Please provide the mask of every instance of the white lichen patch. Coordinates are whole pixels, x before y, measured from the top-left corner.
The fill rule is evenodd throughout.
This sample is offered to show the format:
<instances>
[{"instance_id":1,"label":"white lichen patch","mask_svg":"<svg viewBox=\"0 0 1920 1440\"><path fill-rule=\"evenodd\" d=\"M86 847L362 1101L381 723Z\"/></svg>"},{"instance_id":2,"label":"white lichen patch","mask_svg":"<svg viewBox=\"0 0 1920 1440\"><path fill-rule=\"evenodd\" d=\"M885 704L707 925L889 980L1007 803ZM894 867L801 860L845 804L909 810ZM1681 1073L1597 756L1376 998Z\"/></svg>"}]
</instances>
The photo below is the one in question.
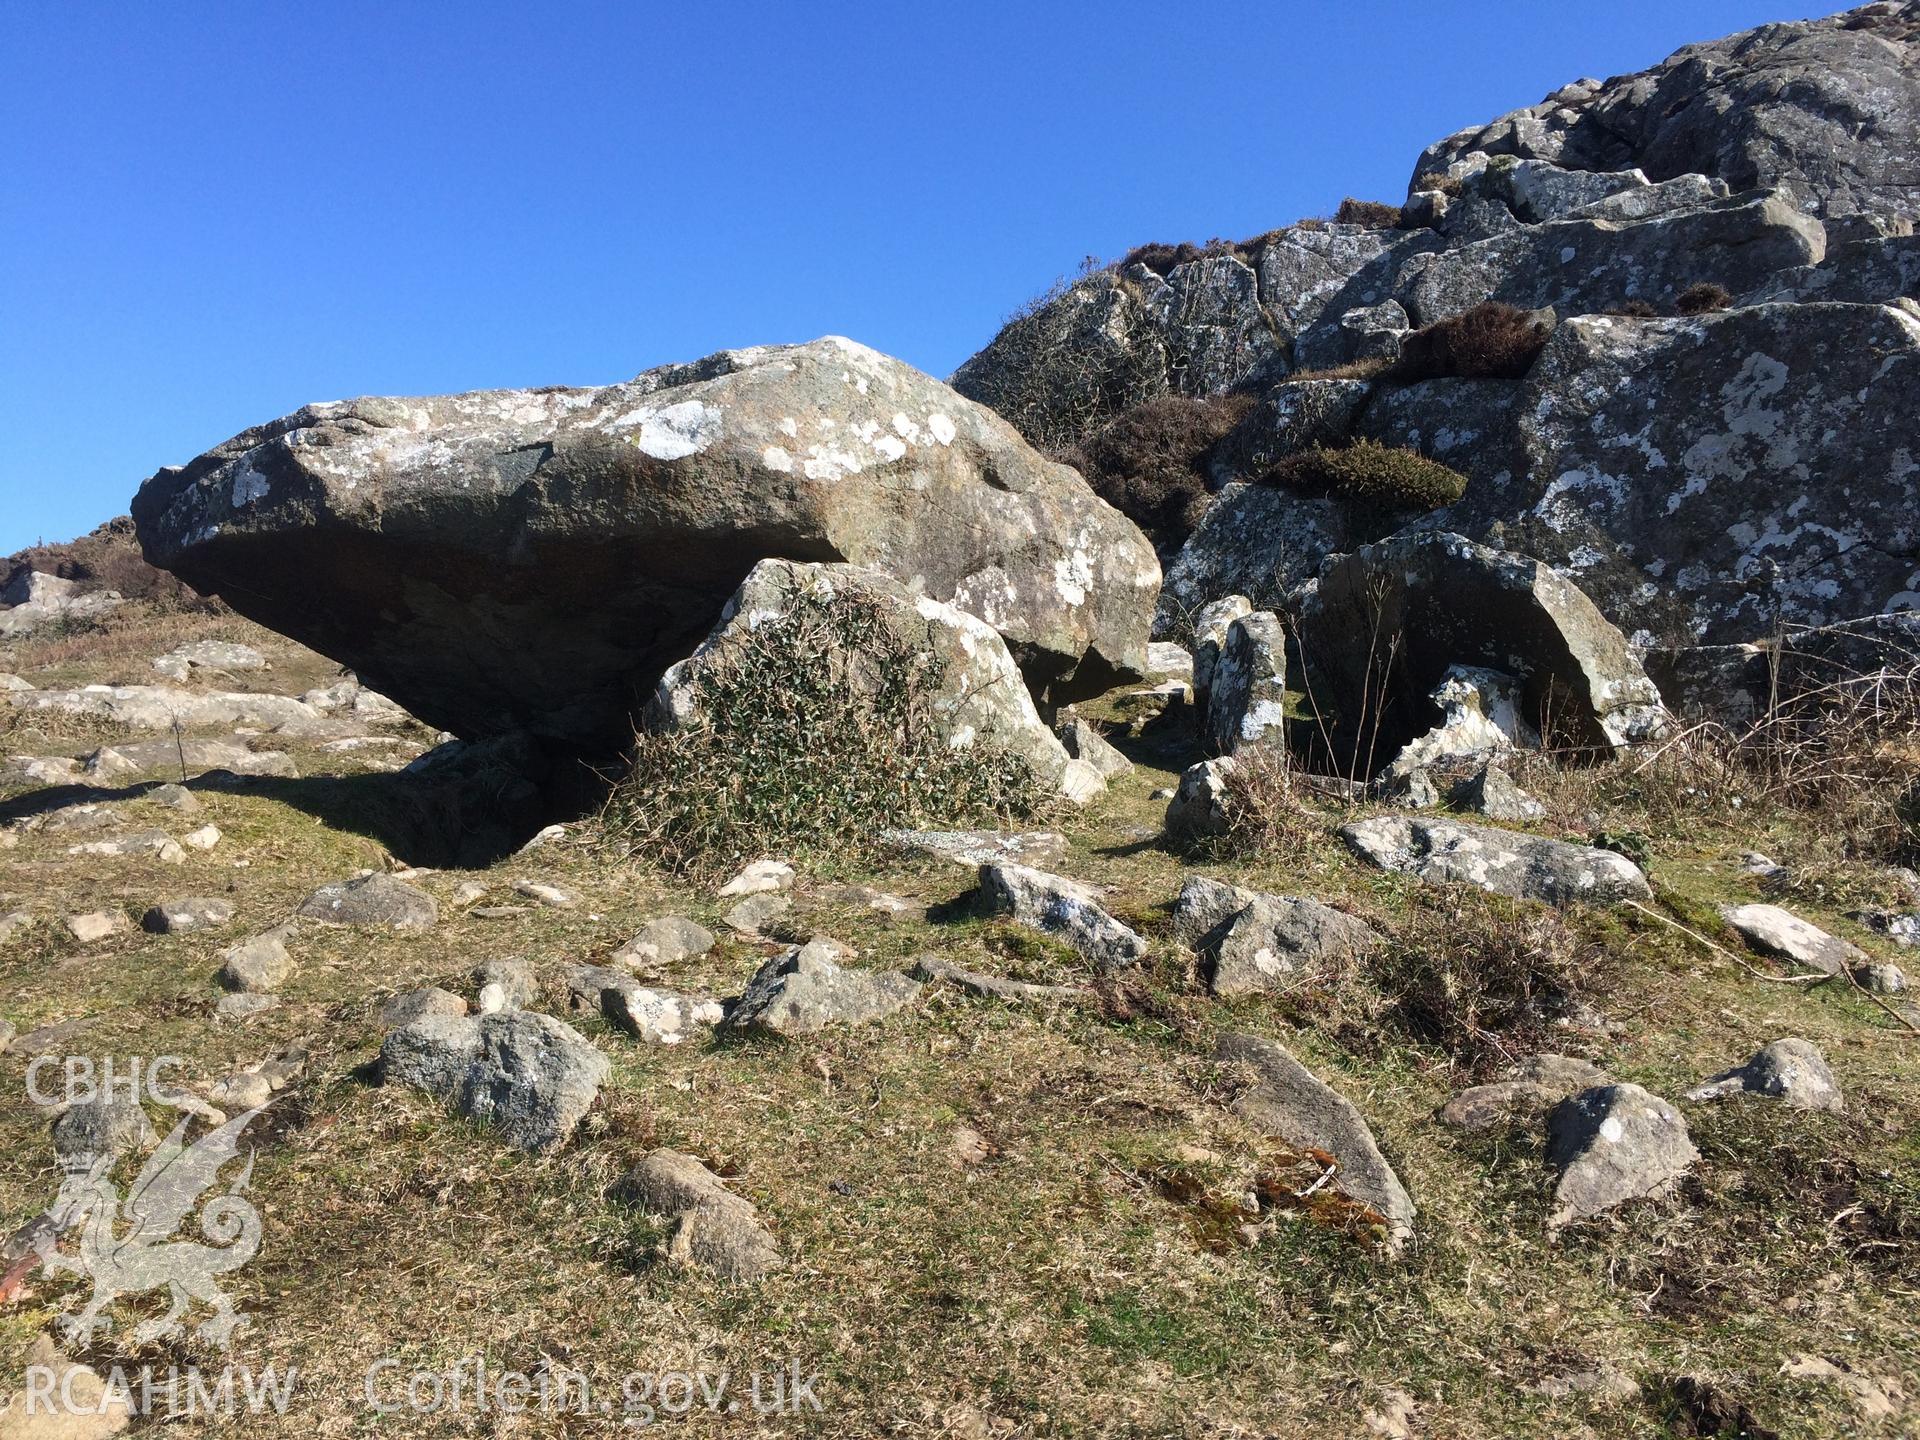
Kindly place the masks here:
<instances>
[{"instance_id":1,"label":"white lichen patch","mask_svg":"<svg viewBox=\"0 0 1920 1440\"><path fill-rule=\"evenodd\" d=\"M662 406L642 406L608 422L608 428L616 430L638 429L631 441L642 453L659 460L675 460L699 453L718 437L721 424L721 411L698 400L687 400Z\"/></svg>"}]
</instances>

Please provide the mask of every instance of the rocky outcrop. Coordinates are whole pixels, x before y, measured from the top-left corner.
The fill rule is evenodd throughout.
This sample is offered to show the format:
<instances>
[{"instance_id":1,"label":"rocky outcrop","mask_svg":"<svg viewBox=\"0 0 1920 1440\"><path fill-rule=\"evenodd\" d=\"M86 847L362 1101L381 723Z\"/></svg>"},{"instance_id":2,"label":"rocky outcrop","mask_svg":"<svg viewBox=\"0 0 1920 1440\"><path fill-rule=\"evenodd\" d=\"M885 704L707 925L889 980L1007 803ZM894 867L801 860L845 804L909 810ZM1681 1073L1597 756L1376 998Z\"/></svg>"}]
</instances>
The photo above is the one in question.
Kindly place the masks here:
<instances>
[{"instance_id":1,"label":"rocky outcrop","mask_svg":"<svg viewBox=\"0 0 1920 1440\"><path fill-rule=\"evenodd\" d=\"M1813 214L1909 216L1914 206L1911 158L1920 151L1920 16L1910 4L1876 3L1823 19L1771 25L1683 48L1654 68L1605 81L1577 80L1535 105L1451 136L1428 148L1415 165L1415 177L1482 166L1497 157L1543 160L1569 170L1619 172L1635 166L1656 180L1693 173L1720 178L1737 190L1777 185Z\"/></svg>"},{"instance_id":2,"label":"rocky outcrop","mask_svg":"<svg viewBox=\"0 0 1920 1440\"><path fill-rule=\"evenodd\" d=\"M1209 984L1215 994L1229 996L1283 989L1290 980L1332 962L1347 961L1369 953L1381 944L1380 936L1359 919L1308 899L1269 895L1195 875L1183 883L1173 911L1175 937L1197 953L1206 964Z\"/></svg>"},{"instance_id":3,"label":"rocky outcrop","mask_svg":"<svg viewBox=\"0 0 1920 1440\"><path fill-rule=\"evenodd\" d=\"M578 749L611 753L629 739L633 699L697 645L753 565L769 557L866 565L984 620L1003 635L1034 689L1053 701L1104 690L1117 677L1142 673L1159 568L1146 539L1070 470L1040 458L1005 421L908 367L853 342L831 337L804 345L729 351L604 388L482 392L424 399L366 399L306 407L148 480L134 503L135 519L148 557L255 618L342 661L427 723L468 737L525 732Z\"/></svg>"},{"instance_id":4,"label":"rocky outcrop","mask_svg":"<svg viewBox=\"0 0 1920 1440\"><path fill-rule=\"evenodd\" d=\"M1338 832L1356 855L1380 868L1414 876L1430 883L1467 883L1496 894L1559 905L1651 899L1651 888L1634 862L1612 851L1440 818L1381 816L1349 823Z\"/></svg>"},{"instance_id":5,"label":"rocky outcrop","mask_svg":"<svg viewBox=\"0 0 1920 1440\"><path fill-rule=\"evenodd\" d=\"M1088 762L1071 756L1038 714L1021 674L999 633L978 617L910 589L877 569L766 559L755 566L726 605L716 628L692 655L666 670L643 717L647 728L662 733L707 722L704 682L738 660L758 634L791 655L791 665L833 674L846 693L872 696L906 679L925 709L919 713L934 735L952 749L991 748L1018 759L1049 790L1084 799L1105 790L1104 776ZM899 665L877 654L870 627L879 627L891 640ZM822 626L791 622L808 610L822 617ZM848 622L837 630L828 618L837 610ZM842 635L862 637L859 645L836 643Z\"/></svg>"},{"instance_id":6,"label":"rocky outcrop","mask_svg":"<svg viewBox=\"0 0 1920 1440\"><path fill-rule=\"evenodd\" d=\"M505 1011L479 1017L429 1016L388 1034L380 1051L380 1070L384 1083L410 1085L450 1104L462 1115L497 1128L508 1145L537 1153L562 1146L591 1106L611 1069L606 1057L569 1026L550 1016L529 1011Z\"/></svg>"},{"instance_id":7,"label":"rocky outcrop","mask_svg":"<svg viewBox=\"0 0 1920 1440\"><path fill-rule=\"evenodd\" d=\"M998 863L980 866L978 900L986 914L1006 917L1015 923L1054 935L1103 972L1131 966L1146 954L1146 941L1105 909L1098 894L1088 885L1018 864Z\"/></svg>"}]
</instances>

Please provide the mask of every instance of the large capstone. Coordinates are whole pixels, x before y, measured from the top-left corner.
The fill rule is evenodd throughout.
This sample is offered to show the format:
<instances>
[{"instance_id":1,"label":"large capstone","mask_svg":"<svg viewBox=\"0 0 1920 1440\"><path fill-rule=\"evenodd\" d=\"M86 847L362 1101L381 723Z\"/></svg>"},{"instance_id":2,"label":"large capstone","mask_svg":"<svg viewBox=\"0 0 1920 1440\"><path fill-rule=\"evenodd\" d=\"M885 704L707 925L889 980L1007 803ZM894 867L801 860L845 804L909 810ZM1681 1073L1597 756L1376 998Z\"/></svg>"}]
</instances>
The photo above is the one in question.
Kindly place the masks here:
<instances>
[{"instance_id":1,"label":"large capstone","mask_svg":"<svg viewBox=\"0 0 1920 1440\"><path fill-rule=\"evenodd\" d=\"M523 731L577 750L612 753L630 738L634 701L702 640L753 565L769 557L865 565L992 624L1046 702L1101 692L1117 679L1142 673L1160 570L1148 541L1068 468L1043 459L1005 421L908 366L835 336L803 345L729 351L602 388L480 392L422 399L365 399L309 406L149 479L132 507L146 556L246 614L343 662L427 723L468 738Z\"/></svg>"}]
</instances>

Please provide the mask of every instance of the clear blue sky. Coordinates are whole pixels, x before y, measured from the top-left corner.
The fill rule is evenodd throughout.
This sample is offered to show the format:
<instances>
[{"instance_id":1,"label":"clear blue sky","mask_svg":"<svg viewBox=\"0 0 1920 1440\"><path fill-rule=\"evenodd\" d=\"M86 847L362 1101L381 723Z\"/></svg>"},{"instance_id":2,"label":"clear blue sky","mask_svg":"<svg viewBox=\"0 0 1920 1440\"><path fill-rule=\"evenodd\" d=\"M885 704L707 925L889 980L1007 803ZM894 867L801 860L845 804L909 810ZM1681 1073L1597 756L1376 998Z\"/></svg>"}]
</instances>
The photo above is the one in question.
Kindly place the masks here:
<instances>
[{"instance_id":1,"label":"clear blue sky","mask_svg":"<svg viewBox=\"0 0 1920 1440\"><path fill-rule=\"evenodd\" d=\"M1009 311L1089 254L1110 257L1141 241L1247 235L1330 209L1346 194L1397 200L1420 148L1579 77L1640 69L1685 43L1808 11L1762 0L1400 3L1306 0L1214 6L977 0L962 4L692 3L151 3L147 0L0 0L0 552L78 533L122 511L143 477L310 400L558 383L600 383L727 346L845 333L942 376L986 341Z\"/></svg>"}]
</instances>

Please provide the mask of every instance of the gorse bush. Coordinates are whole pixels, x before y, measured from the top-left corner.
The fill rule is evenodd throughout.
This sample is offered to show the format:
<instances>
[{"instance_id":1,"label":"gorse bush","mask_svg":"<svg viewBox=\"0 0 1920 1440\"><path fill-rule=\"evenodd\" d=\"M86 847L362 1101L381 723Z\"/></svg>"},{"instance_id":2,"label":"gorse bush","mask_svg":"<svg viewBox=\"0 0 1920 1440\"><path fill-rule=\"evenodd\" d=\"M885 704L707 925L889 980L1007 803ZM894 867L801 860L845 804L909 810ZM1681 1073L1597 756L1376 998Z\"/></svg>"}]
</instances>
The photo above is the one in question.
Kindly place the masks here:
<instances>
[{"instance_id":1,"label":"gorse bush","mask_svg":"<svg viewBox=\"0 0 1920 1440\"><path fill-rule=\"evenodd\" d=\"M1177 548L1192 533L1209 500L1207 473L1214 448L1253 406L1251 397L1237 395L1204 399L1164 396L1133 407L1074 447L1057 453L1055 458L1079 470L1099 496L1127 515L1161 548Z\"/></svg>"},{"instance_id":2,"label":"gorse bush","mask_svg":"<svg viewBox=\"0 0 1920 1440\"><path fill-rule=\"evenodd\" d=\"M1263 477L1263 483L1337 497L1366 514L1391 514L1438 509L1458 501L1466 489L1466 476L1414 451L1362 439L1342 448L1318 447L1285 458Z\"/></svg>"},{"instance_id":3,"label":"gorse bush","mask_svg":"<svg viewBox=\"0 0 1920 1440\"><path fill-rule=\"evenodd\" d=\"M864 845L884 828L1013 819L1032 812L1046 792L1029 765L982 736L966 749L950 746L932 708L944 677L944 661L897 635L878 603L856 593L796 597L787 613L724 637L695 677L693 718L676 727L637 734L630 768L607 802L604 818L609 836L626 851L675 872L707 873L761 855Z\"/></svg>"},{"instance_id":4,"label":"gorse bush","mask_svg":"<svg viewBox=\"0 0 1920 1440\"><path fill-rule=\"evenodd\" d=\"M1342 201L1335 214L1336 223L1359 225L1377 229L1397 228L1402 222L1402 207L1381 202L1362 200L1349 197Z\"/></svg>"},{"instance_id":5,"label":"gorse bush","mask_svg":"<svg viewBox=\"0 0 1920 1440\"><path fill-rule=\"evenodd\" d=\"M1733 297L1729 291L1716 283L1702 282L1688 287L1676 297L1674 304L1677 313L1684 316L1696 315L1727 309L1732 303Z\"/></svg>"},{"instance_id":6,"label":"gorse bush","mask_svg":"<svg viewBox=\"0 0 1920 1440\"><path fill-rule=\"evenodd\" d=\"M1403 381L1448 377L1515 379L1525 375L1546 344L1550 329L1526 311L1500 302L1488 302L1408 334L1403 341L1400 355L1389 372L1391 378Z\"/></svg>"}]
</instances>

